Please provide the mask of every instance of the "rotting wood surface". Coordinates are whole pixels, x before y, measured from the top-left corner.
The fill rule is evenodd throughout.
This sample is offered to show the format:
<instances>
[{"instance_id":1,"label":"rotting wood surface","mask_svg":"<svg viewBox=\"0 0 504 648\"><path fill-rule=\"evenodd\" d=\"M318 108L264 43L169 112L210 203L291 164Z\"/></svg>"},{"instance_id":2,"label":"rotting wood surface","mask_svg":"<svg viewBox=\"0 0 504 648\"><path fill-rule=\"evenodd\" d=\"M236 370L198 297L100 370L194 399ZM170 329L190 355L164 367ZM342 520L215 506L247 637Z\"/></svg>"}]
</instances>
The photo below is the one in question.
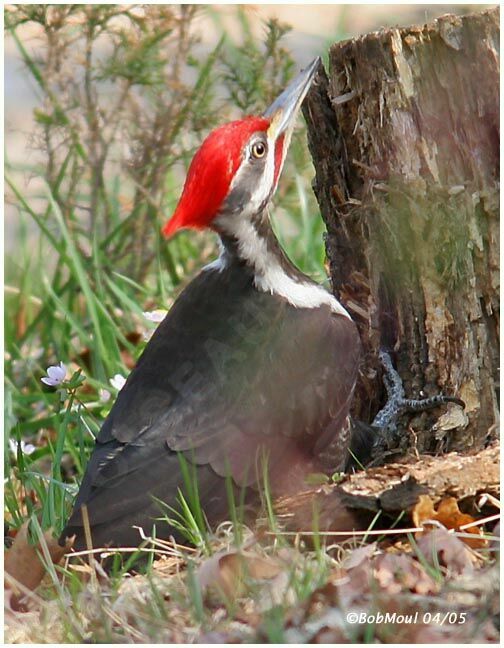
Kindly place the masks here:
<instances>
[{"instance_id":1,"label":"rotting wood surface","mask_svg":"<svg viewBox=\"0 0 504 648\"><path fill-rule=\"evenodd\" d=\"M330 47L328 73L321 72L303 108L309 129L309 142L316 170L314 187L328 231L326 246L334 290L359 326L364 348L364 361L353 414L364 420L371 420L383 397L376 354L380 345L395 350L398 369L405 381L407 396L431 395L442 390L465 400L467 419L442 434L432 426L437 417L425 414L411 421L416 434L404 435L402 448L415 444L420 452L480 448L496 430L497 413L499 301L499 9L463 16L445 16L427 25L377 31Z\"/></svg>"}]
</instances>

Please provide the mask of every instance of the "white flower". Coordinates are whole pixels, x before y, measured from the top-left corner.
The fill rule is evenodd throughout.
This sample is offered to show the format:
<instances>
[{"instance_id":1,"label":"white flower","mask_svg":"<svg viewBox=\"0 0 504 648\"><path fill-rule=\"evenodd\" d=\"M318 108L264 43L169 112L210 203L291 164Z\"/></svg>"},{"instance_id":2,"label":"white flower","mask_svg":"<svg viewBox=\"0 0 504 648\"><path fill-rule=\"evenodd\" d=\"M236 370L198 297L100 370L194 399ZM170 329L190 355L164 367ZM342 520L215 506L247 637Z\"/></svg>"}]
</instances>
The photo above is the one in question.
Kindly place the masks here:
<instances>
[{"instance_id":1,"label":"white flower","mask_svg":"<svg viewBox=\"0 0 504 648\"><path fill-rule=\"evenodd\" d=\"M20 443L22 453L28 455L32 454L37 448L33 444L27 443L21 440ZM11 438L9 438L9 447L12 454L16 456L18 447L18 442Z\"/></svg>"},{"instance_id":2,"label":"white flower","mask_svg":"<svg viewBox=\"0 0 504 648\"><path fill-rule=\"evenodd\" d=\"M162 321L165 317L166 316L168 311L166 310L161 309L157 309L152 311L143 312L143 315L147 320L158 323Z\"/></svg>"},{"instance_id":3,"label":"white flower","mask_svg":"<svg viewBox=\"0 0 504 648\"><path fill-rule=\"evenodd\" d=\"M49 386L57 386L61 384L64 380L66 376L67 370L65 365L60 361L59 365L51 366L47 368L46 376L42 377L41 380L43 383Z\"/></svg>"},{"instance_id":4,"label":"white flower","mask_svg":"<svg viewBox=\"0 0 504 648\"><path fill-rule=\"evenodd\" d=\"M109 381L112 386L113 387L119 391L120 391L126 382L126 378L120 374L115 374Z\"/></svg>"},{"instance_id":5,"label":"white flower","mask_svg":"<svg viewBox=\"0 0 504 648\"><path fill-rule=\"evenodd\" d=\"M99 392L99 398L101 402L106 403L110 400L111 396L111 392L106 389L100 389Z\"/></svg>"}]
</instances>

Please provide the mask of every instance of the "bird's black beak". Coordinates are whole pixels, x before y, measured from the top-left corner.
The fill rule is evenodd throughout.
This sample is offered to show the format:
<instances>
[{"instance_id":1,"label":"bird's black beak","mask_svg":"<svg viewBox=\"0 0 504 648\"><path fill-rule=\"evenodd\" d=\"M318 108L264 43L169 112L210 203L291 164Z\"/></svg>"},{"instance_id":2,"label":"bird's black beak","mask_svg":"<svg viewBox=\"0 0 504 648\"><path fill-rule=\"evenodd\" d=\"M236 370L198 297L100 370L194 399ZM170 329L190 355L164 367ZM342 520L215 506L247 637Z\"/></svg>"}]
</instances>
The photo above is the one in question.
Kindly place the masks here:
<instances>
[{"instance_id":1,"label":"bird's black beak","mask_svg":"<svg viewBox=\"0 0 504 648\"><path fill-rule=\"evenodd\" d=\"M301 72L293 79L289 85L269 107L264 113L264 117L271 119L271 124L268 130L268 136L274 141L283 134L289 135L293 129L297 114L316 74L321 62L320 57L317 57L306 69Z\"/></svg>"}]
</instances>

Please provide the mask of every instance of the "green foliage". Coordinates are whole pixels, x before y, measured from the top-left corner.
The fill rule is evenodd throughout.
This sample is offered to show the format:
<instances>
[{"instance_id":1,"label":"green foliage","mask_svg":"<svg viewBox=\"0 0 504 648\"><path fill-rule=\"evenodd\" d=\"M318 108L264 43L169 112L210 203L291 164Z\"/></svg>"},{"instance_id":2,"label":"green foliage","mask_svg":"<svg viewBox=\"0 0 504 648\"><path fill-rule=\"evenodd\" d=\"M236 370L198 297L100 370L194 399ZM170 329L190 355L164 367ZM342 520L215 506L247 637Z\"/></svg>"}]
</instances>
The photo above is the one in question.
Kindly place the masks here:
<instances>
[{"instance_id":1,"label":"green foliage","mask_svg":"<svg viewBox=\"0 0 504 648\"><path fill-rule=\"evenodd\" d=\"M241 32L238 43L228 40L220 58L223 65L222 79L229 94L230 103L238 108L241 113L259 113L274 100L286 85L294 72L294 63L289 53L282 45L282 39L290 30L289 26L271 18L265 25L264 43L258 42L253 35L247 18L246 11L242 6L237 6L237 13ZM213 11L214 20L219 23L219 13Z\"/></svg>"},{"instance_id":2,"label":"green foliage","mask_svg":"<svg viewBox=\"0 0 504 648\"><path fill-rule=\"evenodd\" d=\"M177 530L191 544L200 548L208 554L211 554L207 521L201 505L197 475L196 464L187 460L183 454L179 452L178 457L184 484L178 490L178 508L172 507L161 500L157 500L160 509L164 514L160 519L166 520L170 526Z\"/></svg>"}]
</instances>

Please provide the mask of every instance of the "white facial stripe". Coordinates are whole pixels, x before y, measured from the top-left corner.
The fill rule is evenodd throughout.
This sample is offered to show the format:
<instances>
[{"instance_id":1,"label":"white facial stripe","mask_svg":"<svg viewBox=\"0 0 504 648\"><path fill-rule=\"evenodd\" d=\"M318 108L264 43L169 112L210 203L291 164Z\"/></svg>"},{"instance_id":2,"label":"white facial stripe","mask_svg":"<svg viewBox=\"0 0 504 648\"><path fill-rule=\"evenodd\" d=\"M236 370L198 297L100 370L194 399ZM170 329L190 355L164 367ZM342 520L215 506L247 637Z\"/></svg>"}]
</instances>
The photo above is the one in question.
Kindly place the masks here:
<instances>
[{"instance_id":1,"label":"white facial stripe","mask_svg":"<svg viewBox=\"0 0 504 648\"><path fill-rule=\"evenodd\" d=\"M275 158L274 141L268 138L268 146L266 162L260 180L251 194L250 199L242 213L242 217L248 217L257 213L267 200L273 189L275 169ZM251 157L251 144L248 144L246 148L242 163L234 177L230 185L228 195L231 194L235 187L243 184L244 176L248 171L248 167ZM216 221L222 220L218 215Z\"/></svg>"},{"instance_id":2,"label":"white facial stripe","mask_svg":"<svg viewBox=\"0 0 504 648\"><path fill-rule=\"evenodd\" d=\"M301 282L294 279L287 274L277 259L268 248L266 242L258 233L250 220L241 218L228 222L228 226L233 228L233 233L238 242L239 251L242 258L248 261L255 271L254 283L259 290L281 296L294 306L301 308L316 308L326 303L333 311L350 319L350 315L332 294L327 292L323 287L311 282Z\"/></svg>"},{"instance_id":3,"label":"white facial stripe","mask_svg":"<svg viewBox=\"0 0 504 648\"><path fill-rule=\"evenodd\" d=\"M269 250L265 239L260 236L252 223L252 219L260 210L270 195L274 184L275 168L275 141L268 136L268 152L263 174L248 202L240 214L221 212L215 220L223 230L234 237L238 243L239 254L254 270L254 283L258 290L275 294L284 298L295 307L304 308L315 308L327 304L336 313L351 319L349 314L333 295L317 284L296 280L288 275L275 255ZM233 179L230 188L230 194L235 187L240 185L246 172L250 154L247 148L243 163ZM226 266L227 260L224 252L219 259L205 268L209 270L223 270ZM284 140L281 164L283 165L292 132L290 128L284 135Z\"/></svg>"}]
</instances>

